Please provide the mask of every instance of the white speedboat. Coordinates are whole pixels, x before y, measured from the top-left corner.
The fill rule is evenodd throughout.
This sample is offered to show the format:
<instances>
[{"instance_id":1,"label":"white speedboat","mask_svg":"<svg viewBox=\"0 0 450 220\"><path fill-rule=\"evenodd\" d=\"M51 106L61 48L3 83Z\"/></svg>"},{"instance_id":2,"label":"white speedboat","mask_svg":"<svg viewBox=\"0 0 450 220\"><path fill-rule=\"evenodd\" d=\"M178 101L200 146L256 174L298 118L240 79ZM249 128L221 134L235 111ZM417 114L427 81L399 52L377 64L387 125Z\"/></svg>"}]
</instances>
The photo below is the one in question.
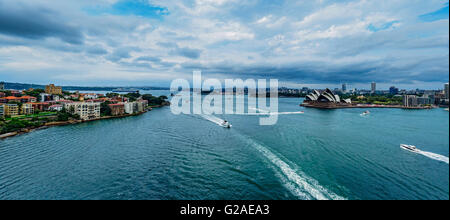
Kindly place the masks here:
<instances>
[{"instance_id":1,"label":"white speedboat","mask_svg":"<svg viewBox=\"0 0 450 220\"><path fill-rule=\"evenodd\" d=\"M231 128L232 126L228 121L224 121L221 125L223 127L227 128Z\"/></svg>"},{"instance_id":2,"label":"white speedboat","mask_svg":"<svg viewBox=\"0 0 450 220\"><path fill-rule=\"evenodd\" d=\"M417 152L418 150L415 146L411 145L401 144L400 147L405 150L407 150L413 152Z\"/></svg>"},{"instance_id":3,"label":"white speedboat","mask_svg":"<svg viewBox=\"0 0 450 220\"><path fill-rule=\"evenodd\" d=\"M365 116L370 114L370 111L366 111L362 113L361 116Z\"/></svg>"}]
</instances>

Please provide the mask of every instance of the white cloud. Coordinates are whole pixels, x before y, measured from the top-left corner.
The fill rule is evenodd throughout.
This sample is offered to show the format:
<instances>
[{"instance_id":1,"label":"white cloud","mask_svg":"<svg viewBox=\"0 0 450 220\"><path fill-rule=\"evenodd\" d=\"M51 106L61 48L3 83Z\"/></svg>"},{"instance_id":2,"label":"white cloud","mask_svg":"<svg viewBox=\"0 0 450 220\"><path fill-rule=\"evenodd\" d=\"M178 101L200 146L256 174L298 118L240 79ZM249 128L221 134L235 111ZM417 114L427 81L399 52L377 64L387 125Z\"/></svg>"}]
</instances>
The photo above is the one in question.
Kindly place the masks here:
<instances>
[{"instance_id":1,"label":"white cloud","mask_svg":"<svg viewBox=\"0 0 450 220\"><path fill-rule=\"evenodd\" d=\"M14 81L35 82L50 79L87 82L89 78L97 80L102 78L117 82L122 79L128 82L143 83L140 77L150 83L159 78L166 80L171 77L189 74L193 68L204 68L205 74L248 74L273 75L282 79L313 83L323 80L346 80L358 82L377 80L407 84L408 77L414 75L417 81L443 81L448 80L448 57L448 19L424 23L417 18L422 14L436 11L449 1L433 0L428 1L384 0L376 1L360 0L335 2L327 0L307 1L215 0L172 1L160 0L148 1L156 6L167 8L169 14L152 17L128 16L113 14L91 14L85 8L104 7L114 4L117 0L83 1L67 1L63 3L46 0L26 1L0 0L0 4L7 2L4 10L0 10L0 16L11 16L6 6L14 5L18 8L26 5L30 12L51 13L54 22L49 23L58 27L48 30L59 30L59 36L50 31L28 36L20 35L20 30L13 32L10 27L0 26L0 77ZM81 34L79 39L69 38L65 30ZM18 10L15 20L25 15ZM47 30L43 22L40 30ZM39 17L35 17L36 22L40 23Z\"/></svg>"}]
</instances>

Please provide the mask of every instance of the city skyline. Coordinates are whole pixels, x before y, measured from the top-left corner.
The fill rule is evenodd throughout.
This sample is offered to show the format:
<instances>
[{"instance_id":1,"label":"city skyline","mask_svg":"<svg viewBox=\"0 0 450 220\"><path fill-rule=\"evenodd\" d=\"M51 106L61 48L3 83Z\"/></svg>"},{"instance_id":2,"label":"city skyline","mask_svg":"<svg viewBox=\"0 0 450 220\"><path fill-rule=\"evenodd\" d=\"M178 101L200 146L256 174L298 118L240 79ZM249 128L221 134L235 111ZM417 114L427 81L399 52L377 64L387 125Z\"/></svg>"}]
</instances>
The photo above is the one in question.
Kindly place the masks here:
<instances>
[{"instance_id":1,"label":"city skyline","mask_svg":"<svg viewBox=\"0 0 450 220\"><path fill-rule=\"evenodd\" d=\"M0 22L0 81L27 83L98 86L168 86L173 78L188 78L192 71L199 68L207 77L222 78L275 78L288 87L339 88L342 82L355 88L370 88L370 82L377 82L377 87L387 89L393 85L401 88L412 89L416 88L433 89L441 88L443 83L448 82L449 64L448 1L435 0L423 2L400 1L383 4L378 1L279 1L275 2L259 0L241 2L233 0L212 1L206 0L184 1L129 1L125 0L105 1L68 1L61 3L43 0L33 1L18 1L0 0L0 20L13 22Z\"/></svg>"}]
</instances>

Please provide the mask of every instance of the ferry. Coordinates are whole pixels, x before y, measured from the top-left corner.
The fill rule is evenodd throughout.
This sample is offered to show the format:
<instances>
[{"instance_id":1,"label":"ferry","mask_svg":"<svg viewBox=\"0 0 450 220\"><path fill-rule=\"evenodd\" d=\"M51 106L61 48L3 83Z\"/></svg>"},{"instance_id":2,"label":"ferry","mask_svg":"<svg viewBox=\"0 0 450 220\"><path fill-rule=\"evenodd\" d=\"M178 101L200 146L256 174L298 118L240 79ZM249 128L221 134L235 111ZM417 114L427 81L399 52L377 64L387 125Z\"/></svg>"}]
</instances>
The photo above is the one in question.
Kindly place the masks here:
<instances>
[{"instance_id":1,"label":"ferry","mask_svg":"<svg viewBox=\"0 0 450 220\"><path fill-rule=\"evenodd\" d=\"M417 152L418 150L416 147L416 146L411 145L401 144L400 147L405 150L407 150L413 152Z\"/></svg>"},{"instance_id":2,"label":"ferry","mask_svg":"<svg viewBox=\"0 0 450 220\"><path fill-rule=\"evenodd\" d=\"M448 111L449 111L449 108L446 108L443 110Z\"/></svg>"},{"instance_id":3,"label":"ferry","mask_svg":"<svg viewBox=\"0 0 450 220\"><path fill-rule=\"evenodd\" d=\"M119 92L124 93L139 93L139 90L138 89L130 88L119 88L112 90L112 92L119 93Z\"/></svg>"}]
</instances>

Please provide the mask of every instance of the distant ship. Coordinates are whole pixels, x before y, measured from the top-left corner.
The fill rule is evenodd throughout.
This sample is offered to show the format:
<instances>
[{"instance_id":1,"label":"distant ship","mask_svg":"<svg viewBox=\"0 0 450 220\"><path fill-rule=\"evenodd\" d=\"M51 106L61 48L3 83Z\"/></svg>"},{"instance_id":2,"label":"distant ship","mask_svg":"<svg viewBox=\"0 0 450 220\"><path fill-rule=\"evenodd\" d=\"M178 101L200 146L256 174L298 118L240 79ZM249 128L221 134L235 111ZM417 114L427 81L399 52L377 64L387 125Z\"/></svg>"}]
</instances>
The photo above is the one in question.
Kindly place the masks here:
<instances>
[{"instance_id":1,"label":"distant ship","mask_svg":"<svg viewBox=\"0 0 450 220\"><path fill-rule=\"evenodd\" d=\"M111 91L114 92L122 92L135 93L139 93L139 90L138 89L128 88L118 88Z\"/></svg>"}]
</instances>

